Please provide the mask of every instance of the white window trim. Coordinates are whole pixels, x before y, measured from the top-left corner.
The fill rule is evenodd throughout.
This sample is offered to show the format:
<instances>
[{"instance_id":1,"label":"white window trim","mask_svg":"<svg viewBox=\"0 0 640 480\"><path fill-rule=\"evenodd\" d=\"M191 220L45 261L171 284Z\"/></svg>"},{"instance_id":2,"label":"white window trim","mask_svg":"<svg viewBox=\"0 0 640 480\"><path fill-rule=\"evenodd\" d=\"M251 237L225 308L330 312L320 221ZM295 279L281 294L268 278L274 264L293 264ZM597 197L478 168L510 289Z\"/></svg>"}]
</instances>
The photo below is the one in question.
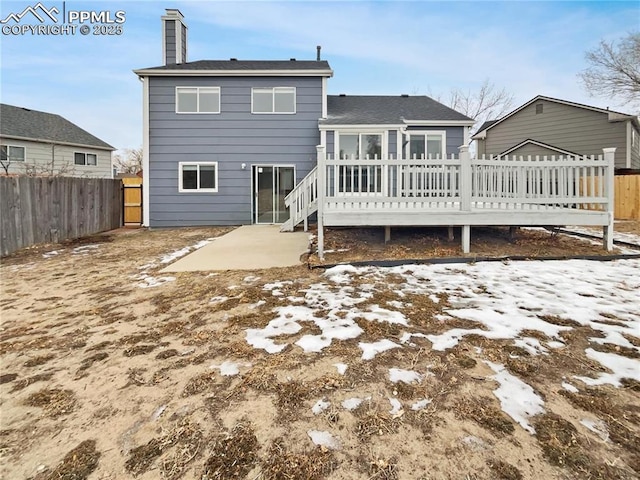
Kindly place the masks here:
<instances>
[{"instance_id":1,"label":"white window trim","mask_svg":"<svg viewBox=\"0 0 640 480\"><path fill-rule=\"evenodd\" d=\"M362 135L377 135L381 136L381 157L377 160L381 160L388 157L388 130L381 131L369 130L371 131L361 130L355 131L342 130L338 131L334 131L334 159L343 160L340 156L340 135L359 135L359 148L358 157L362 160L366 160L366 158L362 156Z\"/></svg>"},{"instance_id":2,"label":"white window trim","mask_svg":"<svg viewBox=\"0 0 640 480\"><path fill-rule=\"evenodd\" d=\"M215 115L221 113L221 87L217 86L181 86L175 86L175 113L183 115ZM197 112L182 112L178 110L178 93L180 89L196 89L197 93ZM217 91L218 95L218 105L217 111L211 112L200 112L200 90L213 90Z\"/></svg>"},{"instance_id":3,"label":"white window trim","mask_svg":"<svg viewBox=\"0 0 640 480\"><path fill-rule=\"evenodd\" d=\"M219 186L219 173L218 162L194 161L186 161L182 162L179 162L178 191L181 193L214 193L218 192ZM183 165L194 165L198 166L198 186L199 182L200 171L199 167L202 165L206 166L209 165L215 165L215 188L206 188L186 189L183 188Z\"/></svg>"},{"instance_id":4,"label":"white window trim","mask_svg":"<svg viewBox=\"0 0 640 480\"><path fill-rule=\"evenodd\" d=\"M97 153L82 151L74 151L73 154L73 165L76 167L97 167L98 165L98 155ZM75 155L78 154L83 154L85 159L84 164L79 164L75 163ZM96 157L96 161L95 165L91 165L87 163L87 155L93 155Z\"/></svg>"},{"instance_id":5,"label":"white window trim","mask_svg":"<svg viewBox=\"0 0 640 480\"><path fill-rule=\"evenodd\" d=\"M2 143L1 146L7 147L7 160L9 163L14 162L21 162L26 163L27 154L27 150L25 146L20 145L8 144ZM12 160L9 151L10 148L22 148L24 153L23 155L23 159L21 160Z\"/></svg>"},{"instance_id":6,"label":"white window trim","mask_svg":"<svg viewBox=\"0 0 640 480\"><path fill-rule=\"evenodd\" d=\"M252 87L251 92L251 113L257 115L293 115L297 113L297 88L288 86L280 86L278 87ZM275 93L277 89L283 89L292 90L294 95L294 112L275 112ZM254 90L266 90L269 89L272 91L273 111L271 112L258 112L254 111Z\"/></svg>"},{"instance_id":7,"label":"white window trim","mask_svg":"<svg viewBox=\"0 0 640 480\"><path fill-rule=\"evenodd\" d=\"M440 135L442 140L442 159L447 159L446 138L446 130L410 130L406 132L410 139L411 135L421 135L425 136L425 152L427 152L426 137L428 135ZM410 140L405 147L405 157L410 160ZM425 160L429 157L425 154Z\"/></svg>"}]
</instances>

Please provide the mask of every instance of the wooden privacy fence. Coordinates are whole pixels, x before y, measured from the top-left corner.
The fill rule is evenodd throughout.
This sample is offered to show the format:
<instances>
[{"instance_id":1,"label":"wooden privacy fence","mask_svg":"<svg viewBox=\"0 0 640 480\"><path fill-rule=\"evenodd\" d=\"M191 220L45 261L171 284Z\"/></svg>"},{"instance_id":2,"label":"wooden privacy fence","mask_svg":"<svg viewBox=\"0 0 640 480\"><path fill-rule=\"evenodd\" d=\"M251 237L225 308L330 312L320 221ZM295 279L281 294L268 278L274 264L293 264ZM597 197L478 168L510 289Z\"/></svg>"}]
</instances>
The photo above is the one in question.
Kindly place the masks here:
<instances>
[{"instance_id":1,"label":"wooden privacy fence","mask_svg":"<svg viewBox=\"0 0 640 480\"><path fill-rule=\"evenodd\" d=\"M120 227L122 223L122 186L121 180L66 177L39 177L15 176L13 177L0 177L0 255L6 256L21 248L40 243L58 242L64 240L77 238Z\"/></svg>"},{"instance_id":2,"label":"wooden privacy fence","mask_svg":"<svg viewBox=\"0 0 640 480\"><path fill-rule=\"evenodd\" d=\"M632 175L616 175L614 178L614 218L617 220L640 220L640 174ZM580 189L581 193L590 196L599 191L602 187L601 183L593 177L582 177L580 184ZM601 209L601 206L587 205L584 208L595 210Z\"/></svg>"},{"instance_id":3,"label":"wooden privacy fence","mask_svg":"<svg viewBox=\"0 0 640 480\"><path fill-rule=\"evenodd\" d=\"M143 189L142 178L135 177L137 178L123 178L122 180L124 191L124 222L125 226L141 226L143 218L142 187Z\"/></svg>"}]
</instances>

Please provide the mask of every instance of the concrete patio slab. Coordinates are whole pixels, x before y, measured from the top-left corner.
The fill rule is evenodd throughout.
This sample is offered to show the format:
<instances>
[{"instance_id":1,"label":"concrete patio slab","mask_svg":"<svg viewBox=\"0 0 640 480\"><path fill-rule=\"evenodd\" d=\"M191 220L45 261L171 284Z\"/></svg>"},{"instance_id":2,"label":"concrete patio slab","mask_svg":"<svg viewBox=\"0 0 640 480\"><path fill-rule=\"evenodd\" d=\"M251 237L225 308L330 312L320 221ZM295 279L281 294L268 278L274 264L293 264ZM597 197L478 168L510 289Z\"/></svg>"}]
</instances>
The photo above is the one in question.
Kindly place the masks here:
<instances>
[{"instance_id":1,"label":"concrete patio slab","mask_svg":"<svg viewBox=\"0 0 640 480\"><path fill-rule=\"evenodd\" d=\"M292 232L280 233L280 225L247 225L238 228L214 240L210 243L177 261L162 270L162 273L197 271L236 270L250 270L300 265L300 256L308 251L309 241L308 232Z\"/></svg>"}]
</instances>

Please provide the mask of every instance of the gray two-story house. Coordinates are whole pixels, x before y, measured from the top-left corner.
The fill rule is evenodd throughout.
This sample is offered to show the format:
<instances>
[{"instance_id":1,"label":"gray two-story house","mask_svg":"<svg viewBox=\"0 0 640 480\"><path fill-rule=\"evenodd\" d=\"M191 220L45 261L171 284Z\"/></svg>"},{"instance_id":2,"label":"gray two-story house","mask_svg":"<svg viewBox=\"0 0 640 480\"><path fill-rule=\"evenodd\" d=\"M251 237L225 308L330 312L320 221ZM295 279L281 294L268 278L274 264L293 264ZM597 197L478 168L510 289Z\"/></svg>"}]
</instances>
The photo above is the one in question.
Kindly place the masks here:
<instances>
[{"instance_id":1,"label":"gray two-story house","mask_svg":"<svg viewBox=\"0 0 640 480\"><path fill-rule=\"evenodd\" d=\"M331 96L326 93L328 80L333 74L328 62L320 59L320 48L316 60L215 60L187 61L187 27L179 10L168 9L162 20L164 62L160 66L135 70L143 85L143 131L145 200L144 225L152 227L265 223L283 223L290 217L283 199L316 165L316 145L324 145L328 154L346 158L384 158L410 155L441 157L457 153L459 145L467 144L473 120L425 96Z\"/></svg>"},{"instance_id":2,"label":"gray two-story house","mask_svg":"<svg viewBox=\"0 0 640 480\"><path fill-rule=\"evenodd\" d=\"M476 141L477 155L516 155L520 156L583 155L599 154L604 147L615 147L615 170L640 169L640 123L637 116L545 96L539 95L498 120L486 121L472 138Z\"/></svg>"}]
</instances>

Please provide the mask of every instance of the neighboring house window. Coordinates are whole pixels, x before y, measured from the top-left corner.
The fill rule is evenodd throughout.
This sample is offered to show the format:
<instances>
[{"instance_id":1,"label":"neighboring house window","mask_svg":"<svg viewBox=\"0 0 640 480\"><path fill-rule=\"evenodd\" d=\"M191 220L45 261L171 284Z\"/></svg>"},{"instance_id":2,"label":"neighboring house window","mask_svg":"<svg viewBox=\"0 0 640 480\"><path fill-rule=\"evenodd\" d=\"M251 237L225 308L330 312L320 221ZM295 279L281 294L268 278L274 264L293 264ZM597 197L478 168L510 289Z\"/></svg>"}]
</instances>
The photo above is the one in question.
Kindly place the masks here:
<instances>
[{"instance_id":1,"label":"neighboring house window","mask_svg":"<svg viewBox=\"0 0 640 480\"><path fill-rule=\"evenodd\" d=\"M220 113L220 87L176 87L176 113L212 113L216 114Z\"/></svg>"},{"instance_id":2,"label":"neighboring house window","mask_svg":"<svg viewBox=\"0 0 640 480\"><path fill-rule=\"evenodd\" d=\"M74 155L74 161L75 165L97 166L97 155L89 153L75 152Z\"/></svg>"},{"instance_id":3,"label":"neighboring house window","mask_svg":"<svg viewBox=\"0 0 640 480\"><path fill-rule=\"evenodd\" d=\"M296 114L296 87L272 87L270 88L252 88L252 113L257 114Z\"/></svg>"},{"instance_id":4,"label":"neighboring house window","mask_svg":"<svg viewBox=\"0 0 640 480\"><path fill-rule=\"evenodd\" d=\"M539 103L541 104L536 104L536 114L542 114L543 112L543 104Z\"/></svg>"},{"instance_id":5,"label":"neighboring house window","mask_svg":"<svg viewBox=\"0 0 640 480\"><path fill-rule=\"evenodd\" d=\"M5 145L1 145L1 152L0 156L2 161L7 162L25 162L25 147L19 146Z\"/></svg>"},{"instance_id":6,"label":"neighboring house window","mask_svg":"<svg viewBox=\"0 0 640 480\"><path fill-rule=\"evenodd\" d=\"M381 159L382 155L382 134L343 134L339 134L339 159Z\"/></svg>"},{"instance_id":7,"label":"neighboring house window","mask_svg":"<svg viewBox=\"0 0 640 480\"><path fill-rule=\"evenodd\" d=\"M179 162L179 192L218 192L218 166L217 162Z\"/></svg>"},{"instance_id":8,"label":"neighboring house window","mask_svg":"<svg viewBox=\"0 0 640 480\"><path fill-rule=\"evenodd\" d=\"M446 157L446 136L444 132L429 132L424 134L411 134L409 142L409 157L412 159L432 158L433 159L442 159Z\"/></svg>"}]
</instances>

